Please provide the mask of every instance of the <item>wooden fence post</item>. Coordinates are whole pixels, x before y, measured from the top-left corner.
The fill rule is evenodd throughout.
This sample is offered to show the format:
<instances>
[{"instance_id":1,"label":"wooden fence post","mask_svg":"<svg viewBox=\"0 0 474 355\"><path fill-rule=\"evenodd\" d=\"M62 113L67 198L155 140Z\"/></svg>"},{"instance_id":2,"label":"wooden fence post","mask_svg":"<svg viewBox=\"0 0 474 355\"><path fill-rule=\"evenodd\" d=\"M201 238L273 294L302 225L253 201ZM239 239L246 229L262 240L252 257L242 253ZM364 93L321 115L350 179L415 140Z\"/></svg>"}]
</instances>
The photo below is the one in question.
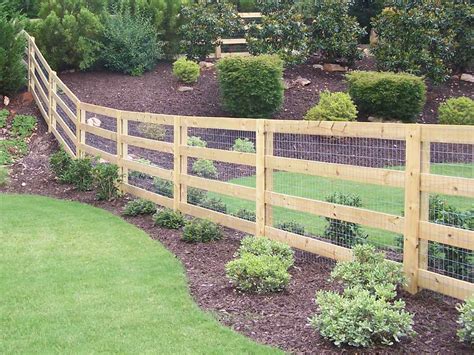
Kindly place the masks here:
<instances>
[{"instance_id":1,"label":"wooden fence post","mask_svg":"<svg viewBox=\"0 0 474 355\"><path fill-rule=\"evenodd\" d=\"M431 142L421 142L421 173L430 173L431 146ZM426 270L428 269L428 251L429 241L420 238L419 243L419 268ZM421 192L420 207L420 220L425 221L429 221L429 206L430 194L427 192Z\"/></svg>"},{"instance_id":2,"label":"wooden fence post","mask_svg":"<svg viewBox=\"0 0 474 355\"><path fill-rule=\"evenodd\" d=\"M34 80L35 70L35 65L34 61L35 57L35 39L34 37L30 37L30 55L30 61L31 65L30 70L30 91L33 93L35 90L35 84Z\"/></svg>"},{"instance_id":3,"label":"wooden fence post","mask_svg":"<svg viewBox=\"0 0 474 355\"><path fill-rule=\"evenodd\" d=\"M273 156L274 152L274 132L265 132L265 156ZM273 174L274 170L272 168L268 168L265 164L265 191L273 191ZM273 227L273 213L272 206L265 203L265 226Z\"/></svg>"},{"instance_id":4,"label":"wooden fence post","mask_svg":"<svg viewBox=\"0 0 474 355\"><path fill-rule=\"evenodd\" d=\"M180 127L180 146L184 146L187 145L188 135L188 128L185 124L181 124ZM180 174L187 174L188 170L188 160L187 156L182 156L180 153ZM187 203L187 185L181 184L180 185L180 202L185 203Z\"/></svg>"},{"instance_id":5,"label":"wooden fence post","mask_svg":"<svg viewBox=\"0 0 474 355\"><path fill-rule=\"evenodd\" d=\"M77 158L83 158L84 156L84 152L81 147L81 145L86 143L86 132L81 127L81 125L86 124L86 111L82 109L81 102L79 102L78 105L79 114L78 119L77 126L76 126L78 129L76 135L77 133L77 141L76 145L77 149Z\"/></svg>"},{"instance_id":6,"label":"wooden fence post","mask_svg":"<svg viewBox=\"0 0 474 355\"><path fill-rule=\"evenodd\" d=\"M31 92L32 90L31 86L32 78L31 72L32 62L32 57L31 52L32 48L31 41L31 36L27 35L27 43L28 47L27 51L28 55L27 57L28 61L28 73L27 77L28 81L28 91Z\"/></svg>"},{"instance_id":7,"label":"wooden fence post","mask_svg":"<svg viewBox=\"0 0 474 355\"><path fill-rule=\"evenodd\" d=\"M50 71L49 74L49 97L48 118L49 122L48 123L48 132L51 132L53 128L56 129L56 121L55 117L53 113L57 111L57 106L56 101L54 96L57 92L56 75L58 74L54 71Z\"/></svg>"},{"instance_id":8,"label":"wooden fence post","mask_svg":"<svg viewBox=\"0 0 474 355\"><path fill-rule=\"evenodd\" d=\"M173 192L173 208L175 211L179 211L181 200L181 190L180 177L182 165L181 164L181 157L180 146L182 141L181 134L181 119L179 116L175 116L174 119L174 161L173 184L174 187Z\"/></svg>"},{"instance_id":9,"label":"wooden fence post","mask_svg":"<svg viewBox=\"0 0 474 355\"><path fill-rule=\"evenodd\" d=\"M405 273L408 279L407 291L413 294L418 291L419 246L419 232L420 210L421 203L420 199L421 195L420 190L421 152L421 128L418 124L407 127L406 142L406 159L405 182L405 204L404 213L405 217L403 263Z\"/></svg>"},{"instance_id":10,"label":"wooden fence post","mask_svg":"<svg viewBox=\"0 0 474 355\"><path fill-rule=\"evenodd\" d=\"M264 236L265 234L266 217L265 198L266 183L265 174L265 150L266 146L265 141L265 120L257 120L256 135L256 236Z\"/></svg>"},{"instance_id":11,"label":"wooden fence post","mask_svg":"<svg viewBox=\"0 0 474 355\"><path fill-rule=\"evenodd\" d=\"M119 169L119 174L121 178L120 190L123 194L123 184L128 184L128 175L124 168L123 159L127 157L128 153L128 148L125 148L125 144L123 143L124 129L124 121L128 122L122 118L122 111L117 111L116 121L117 133L117 152L118 160L117 165ZM128 129L128 123L127 126Z\"/></svg>"}]
</instances>

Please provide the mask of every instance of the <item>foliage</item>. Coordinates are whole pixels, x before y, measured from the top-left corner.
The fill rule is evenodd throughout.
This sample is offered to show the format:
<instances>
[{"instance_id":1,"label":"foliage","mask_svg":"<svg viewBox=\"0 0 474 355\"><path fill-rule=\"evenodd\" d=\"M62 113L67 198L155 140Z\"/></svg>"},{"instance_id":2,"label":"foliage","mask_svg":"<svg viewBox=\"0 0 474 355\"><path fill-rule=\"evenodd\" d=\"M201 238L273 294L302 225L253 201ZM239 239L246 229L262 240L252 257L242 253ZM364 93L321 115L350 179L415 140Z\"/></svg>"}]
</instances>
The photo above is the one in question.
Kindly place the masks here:
<instances>
[{"instance_id":1,"label":"foliage","mask_svg":"<svg viewBox=\"0 0 474 355\"><path fill-rule=\"evenodd\" d=\"M187 193L187 201L189 204L196 205L200 205L207 199L207 195L206 191L197 188L189 187Z\"/></svg>"},{"instance_id":2,"label":"foliage","mask_svg":"<svg viewBox=\"0 0 474 355\"><path fill-rule=\"evenodd\" d=\"M65 183L69 183L74 185L77 190L82 191L88 191L92 189L94 181L93 172L92 173L94 160L88 157L84 158L80 158L72 160L67 170L63 176L62 179Z\"/></svg>"},{"instance_id":3,"label":"foliage","mask_svg":"<svg viewBox=\"0 0 474 355\"><path fill-rule=\"evenodd\" d=\"M468 97L459 97L457 98L451 98L441 104L438 110L439 118L439 122L442 124L467 125L474 125L474 100Z\"/></svg>"},{"instance_id":4,"label":"foliage","mask_svg":"<svg viewBox=\"0 0 474 355\"><path fill-rule=\"evenodd\" d=\"M63 149L59 149L58 151L50 156L50 167L54 174L58 179L62 183L66 183L67 176L66 174L69 170L73 160Z\"/></svg>"},{"instance_id":5,"label":"foliage","mask_svg":"<svg viewBox=\"0 0 474 355\"><path fill-rule=\"evenodd\" d=\"M318 104L309 110L305 116L305 120L318 121L352 121L356 120L358 111L349 94L342 92L336 92L332 93L328 91L325 91L320 93L320 100Z\"/></svg>"},{"instance_id":6,"label":"foliage","mask_svg":"<svg viewBox=\"0 0 474 355\"><path fill-rule=\"evenodd\" d=\"M256 220L256 216L255 212L244 208L240 208L238 211L233 214L233 216L246 220L255 222Z\"/></svg>"},{"instance_id":7,"label":"foliage","mask_svg":"<svg viewBox=\"0 0 474 355\"><path fill-rule=\"evenodd\" d=\"M230 38L241 30L243 26L242 21L238 15L235 6L227 2L201 2L183 7L181 11L181 15L183 22L179 30L179 34L182 39L181 49L188 59L196 61L203 60L221 44L219 38Z\"/></svg>"},{"instance_id":8,"label":"foliage","mask_svg":"<svg viewBox=\"0 0 474 355\"><path fill-rule=\"evenodd\" d=\"M355 245L365 243L367 236L361 230L358 224L330 218L326 218L328 223L324 232L324 237L329 239L336 244L344 247L351 248ZM331 203L348 206L357 207L362 207L360 196L353 194L345 194L336 192L326 198L326 201Z\"/></svg>"},{"instance_id":9,"label":"foliage","mask_svg":"<svg viewBox=\"0 0 474 355\"><path fill-rule=\"evenodd\" d=\"M32 31L36 38L39 47L49 64L54 70L75 69L86 70L96 63L100 55L100 37L103 31L102 18L105 1L97 0L42 0L39 14L40 19L32 24Z\"/></svg>"},{"instance_id":10,"label":"foliage","mask_svg":"<svg viewBox=\"0 0 474 355\"><path fill-rule=\"evenodd\" d=\"M118 196L119 192L118 187L119 182L120 184L121 178L118 166L114 164L102 163L97 163L92 170L97 197L100 200L110 201L111 200Z\"/></svg>"},{"instance_id":11,"label":"foliage","mask_svg":"<svg viewBox=\"0 0 474 355\"><path fill-rule=\"evenodd\" d=\"M247 138L237 138L234 143L232 150L234 151L246 153L255 153L255 147L254 143Z\"/></svg>"},{"instance_id":12,"label":"foliage","mask_svg":"<svg viewBox=\"0 0 474 355\"><path fill-rule=\"evenodd\" d=\"M123 210L123 215L128 216L148 215L156 212L156 207L154 203L148 200L142 199L134 199L136 200L129 201L126 205Z\"/></svg>"},{"instance_id":13,"label":"foliage","mask_svg":"<svg viewBox=\"0 0 474 355\"><path fill-rule=\"evenodd\" d=\"M349 15L349 0L318 0L312 5L311 12L312 22L310 26L310 46L313 51L320 51L328 62L341 61L352 65L356 60L361 58L361 51L358 47L359 39L365 34L365 30L360 27L355 17Z\"/></svg>"},{"instance_id":14,"label":"foliage","mask_svg":"<svg viewBox=\"0 0 474 355\"><path fill-rule=\"evenodd\" d=\"M247 236L241 240L241 245L238 251L238 255L241 257L246 254L252 254L258 256L266 255L278 257L287 267L291 267L294 263L294 251L288 245L281 242L271 240L265 237L261 237Z\"/></svg>"},{"instance_id":15,"label":"foliage","mask_svg":"<svg viewBox=\"0 0 474 355\"><path fill-rule=\"evenodd\" d=\"M422 78L417 77L413 75L402 73L398 74L386 72L369 72L356 71L346 75L349 85L349 93L356 104L360 112L366 115L373 115L389 119L401 120L409 122L415 121L418 114L422 111L426 98L426 86Z\"/></svg>"},{"instance_id":16,"label":"foliage","mask_svg":"<svg viewBox=\"0 0 474 355\"><path fill-rule=\"evenodd\" d=\"M196 83L200 75L200 65L183 57L176 60L173 64L173 74L181 81L185 83Z\"/></svg>"},{"instance_id":17,"label":"foliage","mask_svg":"<svg viewBox=\"0 0 474 355\"><path fill-rule=\"evenodd\" d=\"M470 0L463 0L455 1L451 0L443 3L446 9L446 15L447 19L443 22L447 27L445 31L454 31L454 41L453 46L455 52L451 59L450 66L454 69L460 71L466 70L472 67L473 63L474 33L474 9Z\"/></svg>"},{"instance_id":18,"label":"foliage","mask_svg":"<svg viewBox=\"0 0 474 355\"><path fill-rule=\"evenodd\" d=\"M163 58L162 43L158 41L157 33L149 18L139 11L132 14L128 7L121 11L106 16L103 33L103 47L101 53L101 57L104 63L105 67L111 70L135 76L140 76L146 71L151 70L159 59Z\"/></svg>"},{"instance_id":19,"label":"foliage","mask_svg":"<svg viewBox=\"0 0 474 355\"><path fill-rule=\"evenodd\" d=\"M286 222L277 223L276 228L289 232L301 235L305 234L305 226L295 221L288 221Z\"/></svg>"},{"instance_id":20,"label":"foliage","mask_svg":"<svg viewBox=\"0 0 474 355\"><path fill-rule=\"evenodd\" d=\"M263 14L259 23L250 24L246 37L249 51L252 55L269 54L276 54L282 59L286 66L296 65L305 62L309 55L308 38L308 28L304 21L304 17L294 5L294 0L277 2L278 6L270 12Z\"/></svg>"},{"instance_id":21,"label":"foliage","mask_svg":"<svg viewBox=\"0 0 474 355\"><path fill-rule=\"evenodd\" d=\"M461 328L457 332L459 339L464 342L471 344L474 344L474 298L472 297L467 299L464 304L458 306L457 308L460 313L459 317L458 322Z\"/></svg>"},{"instance_id":22,"label":"foliage","mask_svg":"<svg viewBox=\"0 0 474 355\"><path fill-rule=\"evenodd\" d=\"M360 26L366 29L367 34L364 38L364 43L368 43L369 38L368 34L369 34L372 28L371 21L374 17L381 13L385 5L386 1L384 0L350 0L349 15L354 16L357 20Z\"/></svg>"},{"instance_id":23,"label":"foliage","mask_svg":"<svg viewBox=\"0 0 474 355\"><path fill-rule=\"evenodd\" d=\"M39 9L40 0L4 0L0 2L0 11L4 11L4 12L12 17L18 16L19 14L31 18L37 17Z\"/></svg>"},{"instance_id":24,"label":"foliage","mask_svg":"<svg viewBox=\"0 0 474 355\"><path fill-rule=\"evenodd\" d=\"M190 136L189 138L188 136L187 144L188 146L201 147L207 147L207 142L205 141L201 138L197 136Z\"/></svg>"},{"instance_id":25,"label":"foliage","mask_svg":"<svg viewBox=\"0 0 474 355\"><path fill-rule=\"evenodd\" d=\"M8 139L6 140L0 140L0 165L7 165L11 164L20 158L26 155L28 151L28 145L24 140L20 139Z\"/></svg>"},{"instance_id":26,"label":"foliage","mask_svg":"<svg viewBox=\"0 0 474 355\"><path fill-rule=\"evenodd\" d=\"M3 187L7 185L9 181L9 171L7 167L1 166L0 167L0 187Z\"/></svg>"},{"instance_id":27,"label":"foliage","mask_svg":"<svg viewBox=\"0 0 474 355\"><path fill-rule=\"evenodd\" d=\"M9 115L9 111L7 109L3 109L1 110L0 111L0 128L5 128L7 124L7 119Z\"/></svg>"},{"instance_id":28,"label":"foliage","mask_svg":"<svg viewBox=\"0 0 474 355\"><path fill-rule=\"evenodd\" d=\"M163 179L155 176L154 180L153 185L157 194L170 198L173 198L173 182L168 180Z\"/></svg>"},{"instance_id":29,"label":"foliage","mask_svg":"<svg viewBox=\"0 0 474 355\"><path fill-rule=\"evenodd\" d=\"M226 275L237 288L245 292L265 293L282 291L288 284L291 277L287 270L287 266L278 256L264 255L257 255L246 253L240 257L227 263L226 268Z\"/></svg>"},{"instance_id":30,"label":"foliage","mask_svg":"<svg viewBox=\"0 0 474 355\"><path fill-rule=\"evenodd\" d=\"M223 202L221 198L217 198L211 197L213 198L206 198L198 204L201 207L206 208L210 210L222 213L227 213L227 207L225 203Z\"/></svg>"},{"instance_id":31,"label":"foliage","mask_svg":"<svg viewBox=\"0 0 474 355\"><path fill-rule=\"evenodd\" d=\"M218 172L212 160L202 159L198 159L193 163L192 168L192 172L197 175L201 177L208 178L212 178L214 179L218 177Z\"/></svg>"},{"instance_id":32,"label":"foliage","mask_svg":"<svg viewBox=\"0 0 474 355\"><path fill-rule=\"evenodd\" d=\"M391 293L383 288L377 288L375 294L361 288L347 288L342 295L332 291L319 291L315 299L318 306L318 314L311 319L311 324L318 329L323 337L328 339L338 346L347 344L358 347L367 347L379 343L386 345L391 345L395 342L399 342L401 337L413 335L413 316L404 310L405 304L401 299L391 303L389 298L385 296ZM394 292L389 296L394 296Z\"/></svg>"},{"instance_id":33,"label":"foliage","mask_svg":"<svg viewBox=\"0 0 474 355\"><path fill-rule=\"evenodd\" d=\"M182 213L178 211L174 211L173 209L168 209L168 208L157 212L153 217L155 225L165 228L170 229L179 229L185 225L185 219Z\"/></svg>"},{"instance_id":34,"label":"foliage","mask_svg":"<svg viewBox=\"0 0 474 355\"><path fill-rule=\"evenodd\" d=\"M32 134L35 129L37 124L37 120L35 117L27 115L16 115L13 120L11 131L13 135L19 138L24 138L28 137Z\"/></svg>"},{"instance_id":35,"label":"foliage","mask_svg":"<svg viewBox=\"0 0 474 355\"><path fill-rule=\"evenodd\" d=\"M24 86L26 77L26 69L22 62L24 52L26 43L24 36L18 34L22 30L20 22L16 19L8 19L0 7L0 9L0 87L0 95L14 95Z\"/></svg>"},{"instance_id":36,"label":"foliage","mask_svg":"<svg viewBox=\"0 0 474 355\"><path fill-rule=\"evenodd\" d=\"M205 243L222 239L223 236L219 226L211 221L204 219L196 219L186 224L183 230L182 239L186 242L193 243L198 242Z\"/></svg>"},{"instance_id":37,"label":"foliage","mask_svg":"<svg viewBox=\"0 0 474 355\"><path fill-rule=\"evenodd\" d=\"M225 58L218 62L217 67L223 107L231 114L242 117L269 117L280 109L283 102L284 90L282 81L283 61L276 56L235 57Z\"/></svg>"},{"instance_id":38,"label":"foliage","mask_svg":"<svg viewBox=\"0 0 474 355\"><path fill-rule=\"evenodd\" d=\"M144 179L149 177L151 176L147 174L142 172L136 171L129 171L128 176L130 177L128 178L133 178ZM152 165L151 161L148 160L143 158L140 158L135 161L137 162L144 165Z\"/></svg>"},{"instance_id":39,"label":"foliage","mask_svg":"<svg viewBox=\"0 0 474 355\"><path fill-rule=\"evenodd\" d=\"M344 284L345 287L352 288L361 288L375 294L378 287L390 285L396 286L405 284L406 279L401 265L397 264L385 259L384 254L376 251L374 246L366 244L367 245L357 245L353 248L354 260L350 261L339 261L331 274L332 279L336 280Z\"/></svg>"},{"instance_id":40,"label":"foliage","mask_svg":"<svg viewBox=\"0 0 474 355\"><path fill-rule=\"evenodd\" d=\"M159 124L147 122L140 122L137 127L137 128L139 132L144 138L156 140L163 140L166 135L166 130L164 126Z\"/></svg>"}]
</instances>

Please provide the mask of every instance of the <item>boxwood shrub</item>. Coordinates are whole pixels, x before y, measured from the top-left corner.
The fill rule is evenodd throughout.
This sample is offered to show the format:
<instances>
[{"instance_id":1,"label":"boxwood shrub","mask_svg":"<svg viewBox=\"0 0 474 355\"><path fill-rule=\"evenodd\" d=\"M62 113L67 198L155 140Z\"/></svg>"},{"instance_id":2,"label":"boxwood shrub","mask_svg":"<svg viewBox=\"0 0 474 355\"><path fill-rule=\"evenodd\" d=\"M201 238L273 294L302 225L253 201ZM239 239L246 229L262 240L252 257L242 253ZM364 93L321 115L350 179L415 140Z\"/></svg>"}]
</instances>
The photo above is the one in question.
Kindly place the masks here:
<instances>
[{"instance_id":1,"label":"boxwood shrub","mask_svg":"<svg viewBox=\"0 0 474 355\"><path fill-rule=\"evenodd\" d=\"M291 247L286 244L263 237L246 236L248 237L243 238L238 253L239 256L242 256L246 254L252 254L257 256L266 255L274 256L279 258L284 263L289 267L294 264L294 252Z\"/></svg>"},{"instance_id":2,"label":"boxwood shrub","mask_svg":"<svg viewBox=\"0 0 474 355\"><path fill-rule=\"evenodd\" d=\"M356 104L360 112L365 115L371 115L387 119L400 120L407 122L415 122L417 116L422 110L426 100L426 86L422 78L409 74L401 73L355 71L346 75L349 85L349 93Z\"/></svg>"},{"instance_id":3,"label":"boxwood shrub","mask_svg":"<svg viewBox=\"0 0 474 355\"><path fill-rule=\"evenodd\" d=\"M225 58L219 61L217 65L219 81L223 108L231 114L241 117L254 117L256 118L269 117L280 109L283 102L284 90L282 78L283 72L283 61L277 56L261 55L263 56L235 57Z\"/></svg>"},{"instance_id":4,"label":"boxwood shrub","mask_svg":"<svg viewBox=\"0 0 474 355\"><path fill-rule=\"evenodd\" d=\"M172 210L168 208L157 212L153 217L155 225L165 228L170 229L179 229L185 225L185 218L181 212Z\"/></svg>"},{"instance_id":5,"label":"boxwood shrub","mask_svg":"<svg viewBox=\"0 0 474 355\"><path fill-rule=\"evenodd\" d=\"M469 344L474 345L474 297L470 297L472 298L467 299L465 303L461 305L458 305L457 309L461 313L458 320L458 324L461 326L457 333L460 340Z\"/></svg>"},{"instance_id":6,"label":"boxwood shrub","mask_svg":"<svg viewBox=\"0 0 474 355\"><path fill-rule=\"evenodd\" d=\"M176 60L173 64L173 74L181 81L185 83L196 83L200 75L200 65L183 57Z\"/></svg>"},{"instance_id":7,"label":"boxwood shrub","mask_svg":"<svg viewBox=\"0 0 474 355\"><path fill-rule=\"evenodd\" d=\"M443 124L464 125L474 125L474 101L468 97L461 97L457 98L450 98L445 102L441 104L438 111L439 115L439 122Z\"/></svg>"},{"instance_id":8,"label":"boxwood shrub","mask_svg":"<svg viewBox=\"0 0 474 355\"><path fill-rule=\"evenodd\" d=\"M306 120L317 121L352 121L356 120L358 111L350 96L346 93L342 92L336 92L332 93L328 91L325 91L320 94L320 99L319 103L308 111L305 117Z\"/></svg>"},{"instance_id":9,"label":"boxwood shrub","mask_svg":"<svg viewBox=\"0 0 474 355\"><path fill-rule=\"evenodd\" d=\"M152 214L156 212L156 207L154 203L150 201L143 199L134 199L136 200L129 201L126 205L123 210L123 215L128 216L148 215Z\"/></svg>"},{"instance_id":10,"label":"boxwood shrub","mask_svg":"<svg viewBox=\"0 0 474 355\"><path fill-rule=\"evenodd\" d=\"M219 226L211 221L203 219L196 219L184 226L182 237L183 241L190 243L194 243L199 242L204 243L208 242L215 241L222 239L223 235Z\"/></svg>"}]
</instances>

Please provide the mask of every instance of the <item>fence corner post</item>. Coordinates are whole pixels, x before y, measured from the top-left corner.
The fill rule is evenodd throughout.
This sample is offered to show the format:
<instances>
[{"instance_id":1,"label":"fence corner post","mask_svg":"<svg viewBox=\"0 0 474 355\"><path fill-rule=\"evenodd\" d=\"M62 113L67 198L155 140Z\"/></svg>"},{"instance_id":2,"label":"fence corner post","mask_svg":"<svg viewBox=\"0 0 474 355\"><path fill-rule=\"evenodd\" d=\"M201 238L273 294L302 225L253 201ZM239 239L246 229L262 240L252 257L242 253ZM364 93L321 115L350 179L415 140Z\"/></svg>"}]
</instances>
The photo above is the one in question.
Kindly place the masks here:
<instances>
[{"instance_id":1,"label":"fence corner post","mask_svg":"<svg viewBox=\"0 0 474 355\"><path fill-rule=\"evenodd\" d=\"M419 250L419 229L421 198L420 183L421 161L421 128L419 124L408 126L406 134L406 157L405 180L405 195L404 214L405 218L404 231L403 265L405 273L408 279L407 291L413 294L418 293L418 272L420 263L419 260L420 255Z\"/></svg>"},{"instance_id":2,"label":"fence corner post","mask_svg":"<svg viewBox=\"0 0 474 355\"><path fill-rule=\"evenodd\" d=\"M265 196L266 184L265 164L266 144L265 133L266 121L262 119L263 120L257 120L256 135L256 236L265 236L266 216Z\"/></svg>"},{"instance_id":3,"label":"fence corner post","mask_svg":"<svg viewBox=\"0 0 474 355\"><path fill-rule=\"evenodd\" d=\"M126 136L128 133L128 121L123 119L122 115L122 111L118 110L117 113L117 153L118 157L117 166L118 166L121 178L120 190L123 194L124 190L124 184L128 184L128 170L124 166L124 159L126 159L128 155L128 145L123 142L123 136Z\"/></svg>"},{"instance_id":4,"label":"fence corner post","mask_svg":"<svg viewBox=\"0 0 474 355\"><path fill-rule=\"evenodd\" d=\"M48 133L51 133L53 127L53 125L55 129L56 127L55 121L53 113L57 112L56 111L56 101L55 96L57 93L56 77L57 73L56 72L51 70L48 74L49 76L49 97L48 118Z\"/></svg>"}]
</instances>

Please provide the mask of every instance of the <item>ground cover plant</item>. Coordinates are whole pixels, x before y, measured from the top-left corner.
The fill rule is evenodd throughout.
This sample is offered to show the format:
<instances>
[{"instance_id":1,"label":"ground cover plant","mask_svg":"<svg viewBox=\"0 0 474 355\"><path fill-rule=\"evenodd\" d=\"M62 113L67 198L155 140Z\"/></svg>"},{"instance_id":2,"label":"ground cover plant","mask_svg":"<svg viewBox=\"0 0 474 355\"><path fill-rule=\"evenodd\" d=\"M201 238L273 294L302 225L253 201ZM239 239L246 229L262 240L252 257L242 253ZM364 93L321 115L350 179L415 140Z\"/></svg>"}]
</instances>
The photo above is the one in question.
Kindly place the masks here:
<instances>
[{"instance_id":1,"label":"ground cover plant","mask_svg":"<svg viewBox=\"0 0 474 355\"><path fill-rule=\"evenodd\" d=\"M37 124L37 118L29 115L15 115L12 122L11 133L15 136L21 139L28 137L32 134Z\"/></svg>"},{"instance_id":2,"label":"ground cover plant","mask_svg":"<svg viewBox=\"0 0 474 355\"><path fill-rule=\"evenodd\" d=\"M0 166L0 187L5 186L8 184L9 178L9 172L8 168L4 166Z\"/></svg>"},{"instance_id":3,"label":"ground cover plant","mask_svg":"<svg viewBox=\"0 0 474 355\"><path fill-rule=\"evenodd\" d=\"M1 194L0 199L0 214L2 218L0 225L0 252L4 265L0 271L0 287L2 291L2 314L6 316L0 323L0 331L5 336L0 345L0 352L4 353L36 351L42 353L58 352L89 353L99 352L130 353L139 352L180 353L192 351L212 354L217 348L227 353L278 353L278 350L257 344L221 325L208 313L202 312L191 298L183 268L176 257L142 231L108 212L79 203L62 201L42 197Z\"/></svg>"},{"instance_id":4,"label":"ground cover plant","mask_svg":"<svg viewBox=\"0 0 474 355\"><path fill-rule=\"evenodd\" d=\"M466 125L474 125L474 101L468 97L460 97L458 98L452 98L441 104L439 108L439 119L440 123L445 124Z\"/></svg>"},{"instance_id":5,"label":"ground cover plant","mask_svg":"<svg viewBox=\"0 0 474 355\"><path fill-rule=\"evenodd\" d=\"M465 301L462 305L458 305L458 310L460 314L458 322L460 328L458 331L458 335L460 340L467 343L474 344L474 298L472 297Z\"/></svg>"},{"instance_id":6,"label":"ground cover plant","mask_svg":"<svg viewBox=\"0 0 474 355\"><path fill-rule=\"evenodd\" d=\"M183 230L182 240L189 243L205 243L219 240L223 238L222 231L218 225L208 220L204 219L195 219L186 224Z\"/></svg>"},{"instance_id":7,"label":"ground cover plant","mask_svg":"<svg viewBox=\"0 0 474 355\"><path fill-rule=\"evenodd\" d=\"M3 109L1 110L0 111L0 128L5 128L7 124L7 119L9 115L9 111L7 109Z\"/></svg>"},{"instance_id":8,"label":"ground cover plant","mask_svg":"<svg viewBox=\"0 0 474 355\"><path fill-rule=\"evenodd\" d=\"M123 215L127 216L150 215L155 213L156 211L156 206L153 202L143 199L134 199L136 200L129 201L126 205L123 210Z\"/></svg>"},{"instance_id":9,"label":"ground cover plant","mask_svg":"<svg viewBox=\"0 0 474 355\"><path fill-rule=\"evenodd\" d=\"M157 212L153 217L155 225L165 228L170 229L178 229L184 226L186 221L184 217L181 212L170 209L164 209Z\"/></svg>"}]
</instances>

